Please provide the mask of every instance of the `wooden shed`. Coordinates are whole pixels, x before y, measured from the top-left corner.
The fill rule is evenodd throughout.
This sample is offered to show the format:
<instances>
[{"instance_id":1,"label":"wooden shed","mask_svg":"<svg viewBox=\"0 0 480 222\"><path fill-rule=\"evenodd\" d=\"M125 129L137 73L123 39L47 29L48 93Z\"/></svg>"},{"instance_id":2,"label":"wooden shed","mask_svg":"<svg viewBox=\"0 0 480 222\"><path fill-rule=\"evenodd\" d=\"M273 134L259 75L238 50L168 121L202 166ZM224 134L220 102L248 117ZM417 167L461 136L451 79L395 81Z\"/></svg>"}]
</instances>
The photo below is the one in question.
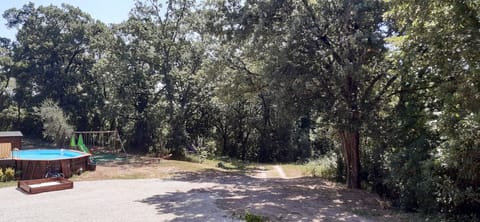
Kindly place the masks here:
<instances>
[{"instance_id":1,"label":"wooden shed","mask_svg":"<svg viewBox=\"0 0 480 222\"><path fill-rule=\"evenodd\" d=\"M0 132L0 159L5 158L7 158L11 157L11 153L12 149L16 149L14 148L20 149L22 144L21 142L23 137L23 134L19 131L4 131Z\"/></svg>"}]
</instances>

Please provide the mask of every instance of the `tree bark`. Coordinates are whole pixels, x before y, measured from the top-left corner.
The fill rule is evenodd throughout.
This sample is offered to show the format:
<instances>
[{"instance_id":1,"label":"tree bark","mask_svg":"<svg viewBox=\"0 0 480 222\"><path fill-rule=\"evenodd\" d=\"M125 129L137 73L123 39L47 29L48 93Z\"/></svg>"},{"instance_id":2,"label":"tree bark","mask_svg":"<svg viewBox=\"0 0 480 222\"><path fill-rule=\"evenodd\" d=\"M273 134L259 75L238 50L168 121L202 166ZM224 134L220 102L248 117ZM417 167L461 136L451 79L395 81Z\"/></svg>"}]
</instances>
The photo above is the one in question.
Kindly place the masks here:
<instances>
[{"instance_id":1,"label":"tree bark","mask_svg":"<svg viewBox=\"0 0 480 222\"><path fill-rule=\"evenodd\" d=\"M359 141L359 136L360 136L359 132L350 132L346 130L339 130L339 135L341 140L342 146L342 152L344 159L346 170L346 182L348 188L356 189L360 189L360 161L359 150L360 146Z\"/></svg>"}]
</instances>

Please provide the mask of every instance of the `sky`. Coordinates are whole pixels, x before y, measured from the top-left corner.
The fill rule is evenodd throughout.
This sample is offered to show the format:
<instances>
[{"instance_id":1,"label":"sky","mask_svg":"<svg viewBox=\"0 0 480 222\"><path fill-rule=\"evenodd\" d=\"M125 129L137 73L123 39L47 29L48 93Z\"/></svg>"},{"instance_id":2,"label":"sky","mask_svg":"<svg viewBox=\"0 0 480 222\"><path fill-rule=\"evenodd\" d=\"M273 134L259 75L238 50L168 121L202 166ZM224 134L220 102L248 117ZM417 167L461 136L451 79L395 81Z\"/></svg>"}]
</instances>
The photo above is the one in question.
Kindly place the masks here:
<instances>
[{"instance_id":1,"label":"sky","mask_svg":"<svg viewBox=\"0 0 480 222\"><path fill-rule=\"evenodd\" d=\"M134 5L134 0L0 0L0 15L9 8L20 8L29 2L33 2L36 8L41 5L45 6L52 5L61 6L62 3L66 3L78 7L83 11L89 14L94 18L99 20L107 24L114 23L120 23L128 18L128 14ZM0 37L5 37L14 40L17 29L8 29L6 25L6 20L1 15L0 17Z\"/></svg>"}]
</instances>

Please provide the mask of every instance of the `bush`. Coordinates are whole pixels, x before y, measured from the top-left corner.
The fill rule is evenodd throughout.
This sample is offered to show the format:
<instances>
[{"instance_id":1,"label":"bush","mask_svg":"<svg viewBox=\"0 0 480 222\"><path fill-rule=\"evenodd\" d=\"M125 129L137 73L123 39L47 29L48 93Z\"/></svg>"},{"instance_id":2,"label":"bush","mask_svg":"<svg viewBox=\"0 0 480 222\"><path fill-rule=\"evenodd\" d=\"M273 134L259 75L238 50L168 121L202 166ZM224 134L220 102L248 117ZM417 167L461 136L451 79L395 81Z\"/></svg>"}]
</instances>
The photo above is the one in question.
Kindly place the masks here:
<instances>
[{"instance_id":1,"label":"bush","mask_svg":"<svg viewBox=\"0 0 480 222\"><path fill-rule=\"evenodd\" d=\"M0 180L1 182L5 182L5 176L2 169L0 167Z\"/></svg>"},{"instance_id":2,"label":"bush","mask_svg":"<svg viewBox=\"0 0 480 222\"><path fill-rule=\"evenodd\" d=\"M440 208L440 211L458 217L473 218L472 221L477 218L480 218L480 200L480 173L480 140L480 114L472 114L460 119L456 119L445 121L444 131L442 131L445 140L440 145L435 159L434 178L440 178L436 184L438 188L436 194L436 199Z\"/></svg>"},{"instance_id":3,"label":"bush","mask_svg":"<svg viewBox=\"0 0 480 222\"><path fill-rule=\"evenodd\" d=\"M43 134L45 138L50 140L54 142L61 147L65 141L74 131L72 126L67 122L67 118L64 113L62 109L55 103L50 99L46 99L48 100L43 101L40 107L36 109L36 113L40 118L43 124L43 130L44 128Z\"/></svg>"},{"instance_id":4,"label":"bush","mask_svg":"<svg viewBox=\"0 0 480 222\"><path fill-rule=\"evenodd\" d=\"M192 154L187 154L189 153L185 154L185 156L184 160L189 162L198 163L203 163L205 159L200 155Z\"/></svg>"},{"instance_id":5,"label":"bush","mask_svg":"<svg viewBox=\"0 0 480 222\"><path fill-rule=\"evenodd\" d=\"M10 181L15 179L15 171L14 169L9 167L10 168L6 168L5 170L4 177L5 177L5 181Z\"/></svg>"},{"instance_id":6,"label":"bush","mask_svg":"<svg viewBox=\"0 0 480 222\"><path fill-rule=\"evenodd\" d=\"M14 128L15 121L17 120L19 111L17 106L14 106L12 105L4 109L0 112L0 129L3 130L8 130Z\"/></svg>"},{"instance_id":7,"label":"bush","mask_svg":"<svg viewBox=\"0 0 480 222\"><path fill-rule=\"evenodd\" d=\"M335 180L337 177L337 157L336 153L332 152L331 152L317 159L311 160L305 165L305 167L304 174L308 176L319 177L331 180Z\"/></svg>"},{"instance_id":8,"label":"bush","mask_svg":"<svg viewBox=\"0 0 480 222\"><path fill-rule=\"evenodd\" d=\"M246 212L244 218L246 222L263 222L268 221L266 217L261 216L249 213L250 212Z\"/></svg>"}]
</instances>

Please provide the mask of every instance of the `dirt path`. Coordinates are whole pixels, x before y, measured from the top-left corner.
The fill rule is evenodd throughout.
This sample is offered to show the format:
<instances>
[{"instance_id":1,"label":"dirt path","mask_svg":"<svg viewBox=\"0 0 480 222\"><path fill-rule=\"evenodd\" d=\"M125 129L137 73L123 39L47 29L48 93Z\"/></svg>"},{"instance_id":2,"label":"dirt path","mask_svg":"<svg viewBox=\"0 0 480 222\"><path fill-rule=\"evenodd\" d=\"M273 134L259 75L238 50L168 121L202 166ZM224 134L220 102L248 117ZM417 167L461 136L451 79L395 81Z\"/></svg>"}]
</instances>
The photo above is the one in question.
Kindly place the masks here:
<instances>
[{"instance_id":1,"label":"dirt path","mask_svg":"<svg viewBox=\"0 0 480 222\"><path fill-rule=\"evenodd\" d=\"M269 179L275 178L288 179L282 167L278 165L274 165L271 169L268 169L264 166L260 166L255 169L251 174L252 177L257 178L264 179L271 178Z\"/></svg>"},{"instance_id":2,"label":"dirt path","mask_svg":"<svg viewBox=\"0 0 480 222\"><path fill-rule=\"evenodd\" d=\"M275 169L280 177L280 178L284 179L288 179L285 173L286 172L284 172L282 167L278 165L275 165L273 168Z\"/></svg>"},{"instance_id":3,"label":"dirt path","mask_svg":"<svg viewBox=\"0 0 480 222\"><path fill-rule=\"evenodd\" d=\"M265 179L268 177L267 174L268 170L265 167L261 166L257 168L258 169L253 170L252 177L256 178Z\"/></svg>"}]
</instances>

